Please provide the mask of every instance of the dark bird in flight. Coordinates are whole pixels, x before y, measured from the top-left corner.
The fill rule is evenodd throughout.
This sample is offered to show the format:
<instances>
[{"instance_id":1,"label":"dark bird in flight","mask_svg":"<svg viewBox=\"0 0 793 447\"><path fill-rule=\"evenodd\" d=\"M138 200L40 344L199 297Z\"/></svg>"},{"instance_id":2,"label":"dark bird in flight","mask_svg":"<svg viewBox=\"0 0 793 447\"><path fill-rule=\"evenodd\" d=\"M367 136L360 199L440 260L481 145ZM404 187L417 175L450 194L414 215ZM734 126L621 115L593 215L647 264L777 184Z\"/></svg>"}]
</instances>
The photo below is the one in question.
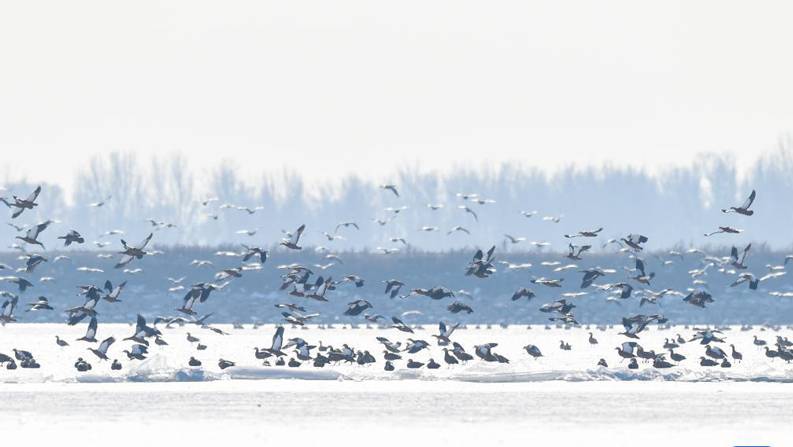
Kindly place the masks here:
<instances>
[{"instance_id":1,"label":"dark bird in flight","mask_svg":"<svg viewBox=\"0 0 793 447\"><path fill-rule=\"evenodd\" d=\"M15 195L12 196L13 201L9 202L7 198L0 198L0 200L4 203L10 208L18 208L12 212L12 218L16 218L23 213L25 209L32 209L39 205L35 202L41 191L41 186L37 186L35 190L25 199L20 198Z\"/></svg>"},{"instance_id":2,"label":"dark bird in flight","mask_svg":"<svg viewBox=\"0 0 793 447\"><path fill-rule=\"evenodd\" d=\"M740 206L736 207L730 207L727 209L720 210L724 213L736 213L747 216L752 216L754 213L754 211L749 209L753 203L756 197L756 191L753 189L749 196Z\"/></svg>"}]
</instances>

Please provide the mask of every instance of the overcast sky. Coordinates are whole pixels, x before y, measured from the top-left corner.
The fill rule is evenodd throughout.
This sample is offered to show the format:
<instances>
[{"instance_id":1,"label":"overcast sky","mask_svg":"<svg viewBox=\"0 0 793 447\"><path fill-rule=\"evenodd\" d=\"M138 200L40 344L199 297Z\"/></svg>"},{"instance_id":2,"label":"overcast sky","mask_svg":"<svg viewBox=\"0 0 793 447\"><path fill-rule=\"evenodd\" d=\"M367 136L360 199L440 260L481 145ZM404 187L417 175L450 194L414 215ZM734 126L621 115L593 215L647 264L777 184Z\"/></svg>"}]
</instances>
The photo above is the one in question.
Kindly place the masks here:
<instances>
[{"instance_id":1,"label":"overcast sky","mask_svg":"<svg viewBox=\"0 0 793 447\"><path fill-rule=\"evenodd\" d=\"M451 160L469 165L510 159L551 168L567 161L617 161L652 167L688 162L702 151L734 153L747 161L775 147L779 138L793 128L793 2L670 1L652 2L534 1L314 1L291 2L110 1L76 2L50 1L6 2L0 9L0 148L4 175L68 183L90 155L112 150L134 150L146 156L180 150L190 155L194 167L203 169L226 158L235 162L246 176L287 166L322 181L351 171L386 180L392 167L419 162L421 169L449 169Z\"/></svg>"}]
</instances>

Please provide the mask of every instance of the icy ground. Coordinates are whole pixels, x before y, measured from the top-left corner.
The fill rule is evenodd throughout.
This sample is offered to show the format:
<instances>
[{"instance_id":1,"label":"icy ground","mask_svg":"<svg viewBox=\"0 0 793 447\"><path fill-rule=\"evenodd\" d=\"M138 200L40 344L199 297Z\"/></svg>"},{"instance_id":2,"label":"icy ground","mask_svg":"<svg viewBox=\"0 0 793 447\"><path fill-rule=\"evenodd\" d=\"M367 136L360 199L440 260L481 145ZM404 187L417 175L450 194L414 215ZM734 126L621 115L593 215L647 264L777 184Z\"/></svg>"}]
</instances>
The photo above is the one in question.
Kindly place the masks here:
<instances>
[{"instance_id":1,"label":"icy ground","mask_svg":"<svg viewBox=\"0 0 793 447\"><path fill-rule=\"evenodd\" d=\"M35 445L46 441L58 446L111 445L115 447L150 445L220 446L235 445L297 445L394 446L435 445L444 442L457 446L521 445L526 446L678 446L790 445L793 386L776 383L732 383L624 382L465 383L448 381L375 381L230 380L224 381L180 383L26 384L0 384L0 429L6 445Z\"/></svg>"},{"instance_id":2,"label":"icy ground","mask_svg":"<svg viewBox=\"0 0 793 447\"><path fill-rule=\"evenodd\" d=\"M443 352L432 335L437 333L437 326L417 326L413 335L387 328L336 326L285 327L285 338L301 337L311 344L339 347L346 343L357 350L367 350L377 359L377 363L363 366L355 364L332 364L320 369L305 361L297 368L282 366L265 366L254 355L254 347L269 347L275 327L269 324L257 328L247 325L240 330L228 325L214 325L229 334L223 335L193 325L169 328L159 325L168 346L151 345L147 360L129 360L122 351L134 343L122 339L132 335L133 327L128 324L100 324L96 338L100 341L112 335L117 340L108 351L109 361L98 360L88 349L99 344L76 341L85 331L85 324L70 327L62 324L10 324L0 329L0 352L13 357L13 348L30 351L41 365L40 369L0 369L0 383L163 381L203 381L227 379L262 379L285 378L345 380L384 379L442 379L472 382L522 382L555 380L578 381L605 380L744 381L793 382L793 366L780 359L767 358L764 350L752 343L754 334L773 346L778 336L793 338L793 330L786 328L751 328L729 327L723 329L724 343L714 343L730 355L730 343L743 355L743 361L733 361L731 368L699 366L699 357L705 355L705 347L697 342L687 342L675 350L688 358L670 369L654 369L650 363L639 362L639 369L630 370L614 349L628 338L618 334L623 328L589 327L570 328L535 326L469 326L460 328L450 337L473 355L474 345L494 342L499 344L492 350L510 360L509 364L489 363L477 358L464 364L449 366L444 363ZM388 372L383 370L382 345L375 339L379 335L405 344L409 338L426 340L431 346L415 354L402 353L403 360L395 361L396 371ZM658 328L651 325L637 341L647 350L663 351L664 340L681 335L689 340L695 331L693 327ZM409 358L426 364L431 357L441 364L440 369L408 369L404 366ZM77 372L73 365L79 356L93 364L91 372ZM522 348L529 343L537 345L545 356L534 360ZM200 351L186 339L188 331L208 348ZM235 362L236 366L221 370L217 364L220 358ZM192 355L204 364L200 367L189 367L187 363ZM112 359L118 359L124 368L113 372L110 367ZM54 343L57 334L71 345L62 348ZM562 339L573 348L566 352L558 347ZM599 340L597 346L589 343L589 331ZM609 368L597 367L600 357L608 362ZM292 348L285 350L290 356L294 355Z\"/></svg>"}]
</instances>

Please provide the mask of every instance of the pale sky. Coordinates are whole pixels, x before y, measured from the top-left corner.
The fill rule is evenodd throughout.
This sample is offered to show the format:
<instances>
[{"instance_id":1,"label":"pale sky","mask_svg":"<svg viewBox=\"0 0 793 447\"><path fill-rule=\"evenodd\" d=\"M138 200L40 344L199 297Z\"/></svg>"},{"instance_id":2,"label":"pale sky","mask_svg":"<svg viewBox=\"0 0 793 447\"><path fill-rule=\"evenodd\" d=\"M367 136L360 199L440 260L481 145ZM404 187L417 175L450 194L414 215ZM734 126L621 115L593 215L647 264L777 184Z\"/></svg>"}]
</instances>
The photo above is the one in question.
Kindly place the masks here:
<instances>
[{"instance_id":1,"label":"pale sky","mask_svg":"<svg viewBox=\"0 0 793 447\"><path fill-rule=\"evenodd\" d=\"M468 166L507 160L552 168L572 161L629 163L652 168L691 161L700 152L732 153L746 162L775 147L780 136L793 130L793 2L670 1L400 1L223 1L45 1L5 2L0 8L0 146L3 175L55 181L68 187L75 173L92 155L113 150L137 151L144 156L182 150L199 170L225 159L232 160L246 177L288 166L317 181L353 172L385 181L394 166L418 164L424 170L448 170L453 161Z\"/></svg>"}]
</instances>

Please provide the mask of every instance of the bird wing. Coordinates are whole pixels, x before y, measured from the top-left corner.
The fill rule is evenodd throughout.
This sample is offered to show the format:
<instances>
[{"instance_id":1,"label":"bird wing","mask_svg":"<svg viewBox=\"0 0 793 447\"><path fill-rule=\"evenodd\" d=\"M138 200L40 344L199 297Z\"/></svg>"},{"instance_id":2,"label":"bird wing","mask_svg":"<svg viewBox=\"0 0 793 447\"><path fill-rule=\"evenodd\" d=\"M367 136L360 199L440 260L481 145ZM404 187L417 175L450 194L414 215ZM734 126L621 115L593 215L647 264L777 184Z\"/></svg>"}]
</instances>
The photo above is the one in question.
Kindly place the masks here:
<instances>
[{"instance_id":1,"label":"bird wing","mask_svg":"<svg viewBox=\"0 0 793 447\"><path fill-rule=\"evenodd\" d=\"M148 245L151 240L153 236L153 233L150 233L139 245L137 248L140 250L142 250Z\"/></svg>"},{"instance_id":2,"label":"bird wing","mask_svg":"<svg viewBox=\"0 0 793 447\"><path fill-rule=\"evenodd\" d=\"M635 265L636 269L640 271L642 275L642 276L646 276L645 271L644 261L637 257L635 263Z\"/></svg>"},{"instance_id":3,"label":"bird wing","mask_svg":"<svg viewBox=\"0 0 793 447\"><path fill-rule=\"evenodd\" d=\"M280 325L276 330L272 340L271 351L280 351L282 347L283 341L284 328Z\"/></svg>"},{"instance_id":4,"label":"bird wing","mask_svg":"<svg viewBox=\"0 0 793 447\"><path fill-rule=\"evenodd\" d=\"M102 352L103 354L106 353L110 346L115 342L115 338L111 336L106 339L102 341L98 349L98 351Z\"/></svg>"},{"instance_id":5,"label":"bird wing","mask_svg":"<svg viewBox=\"0 0 793 447\"><path fill-rule=\"evenodd\" d=\"M293 240L291 242L295 245L297 245L302 234L305 228L305 223L298 228L293 236Z\"/></svg>"},{"instance_id":6,"label":"bird wing","mask_svg":"<svg viewBox=\"0 0 793 447\"><path fill-rule=\"evenodd\" d=\"M90 339L95 337L97 331L98 325L98 321L96 317L92 317L89 323L88 327L86 331L85 338L89 338Z\"/></svg>"},{"instance_id":7,"label":"bird wing","mask_svg":"<svg viewBox=\"0 0 793 447\"><path fill-rule=\"evenodd\" d=\"M120 268L125 266L131 262L134 258L133 256L126 255L122 255L121 259L120 260L114 267L115 268Z\"/></svg>"},{"instance_id":8,"label":"bird wing","mask_svg":"<svg viewBox=\"0 0 793 447\"><path fill-rule=\"evenodd\" d=\"M741 264L744 264L744 262L748 253L751 248L751 243L750 243L744 248L743 253L741 260Z\"/></svg>"},{"instance_id":9,"label":"bird wing","mask_svg":"<svg viewBox=\"0 0 793 447\"><path fill-rule=\"evenodd\" d=\"M756 195L756 191L752 190L751 194L749 196L746 200L741 206L741 208L746 209L748 209L752 204L755 199Z\"/></svg>"},{"instance_id":10,"label":"bird wing","mask_svg":"<svg viewBox=\"0 0 793 447\"><path fill-rule=\"evenodd\" d=\"M29 197L25 200L29 202L34 202L37 198L41 191L41 186L40 185L28 196Z\"/></svg>"}]
</instances>

